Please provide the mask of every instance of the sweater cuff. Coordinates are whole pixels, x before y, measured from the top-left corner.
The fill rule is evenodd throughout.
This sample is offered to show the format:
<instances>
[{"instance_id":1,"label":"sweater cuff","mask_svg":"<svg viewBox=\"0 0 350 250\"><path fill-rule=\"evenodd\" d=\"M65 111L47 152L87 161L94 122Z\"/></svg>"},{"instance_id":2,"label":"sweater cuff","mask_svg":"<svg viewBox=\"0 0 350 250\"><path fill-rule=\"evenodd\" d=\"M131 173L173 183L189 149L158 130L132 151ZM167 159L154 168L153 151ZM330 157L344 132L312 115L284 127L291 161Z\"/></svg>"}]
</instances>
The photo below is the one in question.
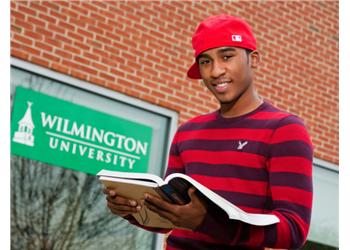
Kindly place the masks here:
<instances>
[{"instance_id":1,"label":"sweater cuff","mask_svg":"<svg viewBox=\"0 0 350 250\"><path fill-rule=\"evenodd\" d=\"M230 220L225 212L221 211L209 211L203 221L194 231L208 235L214 239L219 240L228 244L234 244L239 237L241 226L241 222L236 220Z\"/></svg>"}]
</instances>

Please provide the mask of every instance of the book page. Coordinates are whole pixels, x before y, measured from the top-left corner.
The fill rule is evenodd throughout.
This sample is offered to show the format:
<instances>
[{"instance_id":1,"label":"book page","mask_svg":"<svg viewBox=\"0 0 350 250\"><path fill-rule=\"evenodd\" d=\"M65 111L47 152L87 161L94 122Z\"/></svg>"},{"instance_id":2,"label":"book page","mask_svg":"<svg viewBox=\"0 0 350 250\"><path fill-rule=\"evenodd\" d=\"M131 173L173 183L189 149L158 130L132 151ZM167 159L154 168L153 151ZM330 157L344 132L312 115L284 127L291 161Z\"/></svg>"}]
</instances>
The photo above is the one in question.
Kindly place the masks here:
<instances>
[{"instance_id":1,"label":"book page","mask_svg":"<svg viewBox=\"0 0 350 250\"><path fill-rule=\"evenodd\" d=\"M260 226L273 224L280 222L277 216L270 214L254 214L248 213L244 211L227 200L217 194L203 185L186 175L179 173L175 173L168 176L165 180L166 182L170 182L170 179L181 178L186 180L198 189L201 193L226 212L230 219L240 220L247 223L255 225L260 225Z\"/></svg>"},{"instance_id":2,"label":"book page","mask_svg":"<svg viewBox=\"0 0 350 250\"><path fill-rule=\"evenodd\" d=\"M131 179L147 181L151 181L157 183L159 187L160 186L166 183L158 176L152 174L146 173L141 173L123 172L106 170L102 170L96 174L98 175L96 176L105 176L121 178L127 179Z\"/></svg>"}]
</instances>

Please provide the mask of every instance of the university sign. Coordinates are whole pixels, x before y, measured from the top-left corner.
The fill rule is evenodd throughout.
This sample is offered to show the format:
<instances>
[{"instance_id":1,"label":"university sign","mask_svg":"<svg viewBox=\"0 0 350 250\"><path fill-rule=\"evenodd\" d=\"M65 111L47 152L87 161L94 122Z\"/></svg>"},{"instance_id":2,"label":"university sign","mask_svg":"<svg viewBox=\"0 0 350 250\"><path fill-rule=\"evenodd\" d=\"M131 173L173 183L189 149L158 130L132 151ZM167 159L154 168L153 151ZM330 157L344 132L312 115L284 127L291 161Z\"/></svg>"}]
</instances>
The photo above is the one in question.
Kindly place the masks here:
<instances>
[{"instance_id":1,"label":"university sign","mask_svg":"<svg viewBox=\"0 0 350 250\"><path fill-rule=\"evenodd\" d=\"M152 128L135 122L94 110L38 92L21 87L17 87L13 105L11 124L11 153L17 155L63 167L92 174L96 174L99 170L104 169L133 172L147 172L152 134Z\"/></svg>"}]
</instances>

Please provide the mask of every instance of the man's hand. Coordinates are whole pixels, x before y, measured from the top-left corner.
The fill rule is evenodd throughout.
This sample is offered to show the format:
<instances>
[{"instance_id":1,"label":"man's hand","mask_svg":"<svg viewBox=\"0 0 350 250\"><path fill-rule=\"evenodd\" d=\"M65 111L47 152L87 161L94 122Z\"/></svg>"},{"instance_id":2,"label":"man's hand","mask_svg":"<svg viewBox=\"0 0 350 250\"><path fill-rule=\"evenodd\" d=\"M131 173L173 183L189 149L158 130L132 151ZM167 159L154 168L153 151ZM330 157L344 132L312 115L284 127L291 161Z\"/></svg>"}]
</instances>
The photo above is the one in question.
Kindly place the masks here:
<instances>
[{"instance_id":1,"label":"man's hand","mask_svg":"<svg viewBox=\"0 0 350 250\"><path fill-rule=\"evenodd\" d=\"M191 199L191 202L185 205L178 205L169 203L149 194L145 194L145 205L151 210L159 214L160 216L169 220L177 227L185 228L193 230L200 225L206 216L207 210L205 203L195 193L196 189L193 187L189 189L188 193Z\"/></svg>"},{"instance_id":2,"label":"man's hand","mask_svg":"<svg viewBox=\"0 0 350 250\"><path fill-rule=\"evenodd\" d=\"M134 200L130 200L124 197L118 195L116 190L106 188L102 191L106 194L107 205L111 212L122 217L124 217L133 213L139 212L141 210L141 206L135 201Z\"/></svg>"}]
</instances>

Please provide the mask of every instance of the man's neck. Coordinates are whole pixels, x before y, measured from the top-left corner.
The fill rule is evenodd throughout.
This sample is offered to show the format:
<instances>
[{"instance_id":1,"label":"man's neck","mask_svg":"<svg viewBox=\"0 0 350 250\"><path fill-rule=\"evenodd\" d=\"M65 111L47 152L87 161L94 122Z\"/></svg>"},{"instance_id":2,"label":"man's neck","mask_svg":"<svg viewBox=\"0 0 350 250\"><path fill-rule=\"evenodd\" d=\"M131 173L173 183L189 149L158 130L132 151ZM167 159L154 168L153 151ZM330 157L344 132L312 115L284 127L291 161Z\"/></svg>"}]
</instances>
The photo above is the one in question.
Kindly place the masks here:
<instances>
[{"instance_id":1,"label":"man's neck","mask_svg":"<svg viewBox=\"0 0 350 250\"><path fill-rule=\"evenodd\" d=\"M258 107L263 103L263 101L258 95L255 90L250 90L252 91L247 91L234 102L226 104L221 104L220 111L221 115L226 118L230 118L240 116L248 113L254 110Z\"/></svg>"}]
</instances>

